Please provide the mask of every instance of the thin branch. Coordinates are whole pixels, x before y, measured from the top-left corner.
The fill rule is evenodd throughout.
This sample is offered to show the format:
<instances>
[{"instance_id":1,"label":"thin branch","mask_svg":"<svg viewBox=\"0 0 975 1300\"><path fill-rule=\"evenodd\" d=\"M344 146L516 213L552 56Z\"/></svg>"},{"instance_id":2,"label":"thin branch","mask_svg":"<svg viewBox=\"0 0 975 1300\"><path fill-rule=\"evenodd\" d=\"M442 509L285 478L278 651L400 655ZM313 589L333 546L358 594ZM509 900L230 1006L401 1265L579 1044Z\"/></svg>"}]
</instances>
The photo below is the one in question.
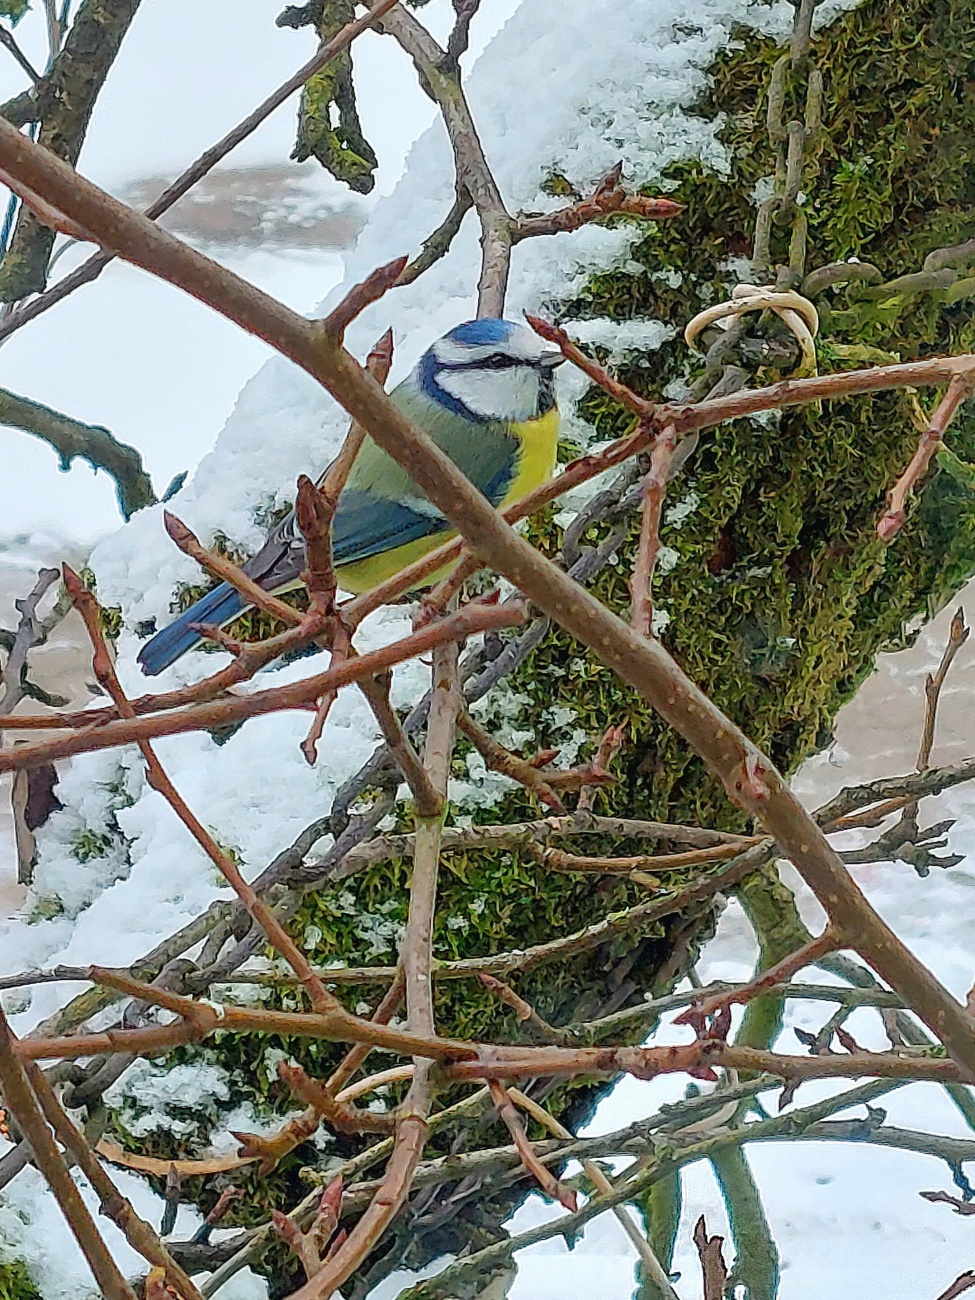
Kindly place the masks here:
<instances>
[{"instance_id":1,"label":"thin branch","mask_svg":"<svg viewBox=\"0 0 975 1300\"><path fill-rule=\"evenodd\" d=\"M482 985L490 992L495 994L506 1005L514 1011L518 1020L524 1024L534 1038L540 1042L565 1044L565 1036L556 1029L537 1013L532 1005L515 992L510 986L490 975L481 973L478 977Z\"/></svg>"},{"instance_id":2,"label":"thin branch","mask_svg":"<svg viewBox=\"0 0 975 1300\"><path fill-rule=\"evenodd\" d=\"M354 286L334 309L320 323L322 330L331 339L341 340L346 329L367 307L380 299L395 286L406 267L408 260L404 255L370 273L364 281Z\"/></svg>"},{"instance_id":3,"label":"thin branch","mask_svg":"<svg viewBox=\"0 0 975 1300\"><path fill-rule=\"evenodd\" d=\"M79 1245L106 1300L135 1300L134 1292L122 1275L105 1245L42 1115L27 1078L24 1065L15 1052L17 1041L1 1008L0 1010L0 1087L4 1101L29 1145L34 1163L47 1181Z\"/></svg>"},{"instance_id":4,"label":"thin branch","mask_svg":"<svg viewBox=\"0 0 975 1300\"><path fill-rule=\"evenodd\" d=\"M541 772L529 762L508 750L498 742L474 720L466 709L462 708L458 715L457 724L459 729L481 754L487 767L522 785L542 803L560 814L565 814L566 808L549 782L545 773Z\"/></svg>"},{"instance_id":5,"label":"thin branch","mask_svg":"<svg viewBox=\"0 0 975 1300\"><path fill-rule=\"evenodd\" d=\"M9 52L21 68L36 86L42 81L42 77L24 53L12 32L0 23L0 41Z\"/></svg>"},{"instance_id":6,"label":"thin branch","mask_svg":"<svg viewBox=\"0 0 975 1300\"><path fill-rule=\"evenodd\" d=\"M653 635L653 615L652 582L660 547L659 533L664 499L671 465L677 446L677 436L673 426L667 425L654 440L651 452L650 467L643 483L643 496L641 534L630 585L631 597L631 626L638 635L649 637Z\"/></svg>"},{"instance_id":7,"label":"thin branch","mask_svg":"<svg viewBox=\"0 0 975 1300\"><path fill-rule=\"evenodd\" d=\"M112 1219L132 1247L152 1266L163 1269L167 1281L183 1300L202 1300L200 1293L188 1275L175 1261L151 1225L137 1214L130 1203L118 1190L96 1157L82 1132L78 1130L68 1117L43 1071L33 1062L26 1062L24 1068L40 1107L58 1139L74 1159L99 1198L101 1212Z\"/></svg>"},{"instance_id":8,"label":"thin branch","mask_svg":"<svg viewBox=\"0 0 975 1300\"><path fill-rule=\"evenodd\" d=\"M367 1133L390 1133L394 1131L395 1123L393 1116L358 1110L348 1102L340 1102L328 1087L311 1078L302 1067L281 1060L278 1067L278 1074L281 1080L295 1096L328 1122L336 1132L346 1134Z\"/></svg>"},{"instance_id":9,"label":"thin branch","mask_svg":"<svg viewBox=\"0 0 975 1300\"><path fill-rule=\"evenodd\" d=\"M454 239L459 232L465 216L472 206L472 201L466 187L458 192L449 211L441 224L424 242L418 255L404 268L397 282L397 288L413 283L447 253Z\"/></svg>"},{"instance_id":10,"label":"thin branch","mask_svg":"<svg viewBox=\"0 0 975 1300\"><path fill-rule=\"evenodd\" d=\"M965 1292L975 1286L975 1271L970 1270L960 1275L939 1296L936 1300L955 1300Z\"/></svg>"},{"instance_id":11,"label":"thin branch","mask_svg":"<svg viewBox=\"0 0 975 1300\"><path fill-rule=\"evenodd\" d=\"M537 1158L506 1088L499 1080L492 1080L489 1085L491 1098L518 1152L525 1169L549 1198L558 1201L566 1210L575 1211L578 1205L576 1193L563 1186L559 1181Z\"/></svg>"},{"instance_id":12,"label":"thin branch","mask_svg":"<svg viewBox=\"0 0 975 1300\"><path fill-rule=\"evenodd\" d=\"M397 1112L393 1148L382 1184L355 1227L315 1277L296 1293L293 1300L327 1300L363 1262L406 1199L427 1138L428 1122L436 1091L429 1057L414 1057L414 1076L407 1096ZM432 969L432 937L437 893L442 812L416 818L416 840L407 924L400 953L406 996L408 1030L429 1038L435 1033ZM457 644L439 647L434 655L433 688L423 762L434 788L442 800L446 794L459 700Z\"/></svg>"},{"instance_id":13,"label":"thin branch","mask_svg":"<svg viewBox=\"0 0 975 1300\"><path fill-rule=\"evenodd\" d=\"M229 583L252 605L284 622L294 625L301 621L301 615L290 606L265 590L230 559L204 547L196 536L175 514L167 510L163 512L164 526L169 537L182 552L194 560L211 575Z\"/></svg>"},{"instance_id":14,"label":"thin branch","mask_svg":"<svg viewBox=\"0 0 975 1300\"><path fill-rule=\"evenodd\" d=\"M237 866L190 810L167 775L150 744L144 740L138 745L146 764L148 782L170 805L174 812L241 900L255 923L261 927L269 941L289 963L304 986L315 1011L323 1015L340 1008L339 1003L314 973L308 960L284 929L272 911L245 880ZM93 668L97 680L116 705L121 715L132 717L131 707L112 664L102 630L100 609L94 595L85 589L77 575L65 564L63 571L65 585L85 624L94 651Z\"/></svg>"},{"instance_id":15,"label":"thin branch","mask_svg":"<svg viewBox=\"0 0 975 1300\"><path fill-rule=\"evenodd\" d=\"M726 1283L728 1278L728 1269L723 1257L722 1250L724 1238L720 1236L708 1236L705 1218L703 1213L696 1222L692 1237L701 1265L703 1284L703 1300L724 1300Z\"/></svg>"},{"instance_id":16,"label":"thin branch","mask_svg":"<svg viewBox=\"0 0 975 1300\"><path fill-rule=\"evenodd\" d=\"M481 269L478 286L478 316L501 317L503 313L510 261L512 219L508 213L493 174L485 156L460 80L459 68L449 64L447 53L407 9L400 7L390 12L382 22L381 29L390 34L413 60L423 90L440 108L454 155L458 204L465 192L470 197L481 225Z\"/></svg>"},{"instance_id":17,"label":"thin branch","mask_svg":"<svg viewBox=\"0 0 975 1300\"><path fill-rule=\"evenodd\" d=\"M943 437L951 421L963 403L972 394L973 380L971 376L956 374L949 381L946 393L938 405L921 435L918 446L909 465L888 494L887 508L877 525L877 536L887 543L897 534L906 520L906 505L909 495L926 474L935 455L943 443Z\"/></svg>"},{"instance_id":18,"label":"thin branch","mask_svg":"<svg viewBox=\"0 0 975 1300\"><path fill-rule=\"evenodd\" d=\"M38 571L37 581L26 597L15 601L15 608L20 617L18 627L9 646L6 661L0 674L0 682L3 686L3 693L0 697L0 716L10 714L25 696L25 680L27 669L27 657L30 650L43 642L54 624L40 618L37 613L38 606L46 593L61 574L55 568L44 568ZM59 619L64 614L60 610Z\"/></svg>"},{"instance_id":19,"label":"thin branch","mask_svg":"<svg viewBox=\"0 0 975 1300\"><path fill-rule=\"evenodd\" d=\"M438 646L484 631L516 626L524 622L523 610L509 606L497 607L477 603L386 647L360 655L325 672L282 686L145 717L122 717L49 741L0 753L0 773L33 766L76 754L202 729L208 730L234 724L250 717L309 706L328 691L352 684L366 677L374 677L403 662L419 656Z\"/></svg>"},{"instance_id":20,"label":"thin branch","mask_svg":"<svg viewBox=\"0 0 975 1300\"><path fill-rule=\"evenodd\" d=\"M675 217L684 211L684 205L666 198L652 198L641 195L629 196L621 186L622 164L618 164L599 182L590 198L551 213L517 216L512 234L512 243L517 243L527 238L552 235L575 230L584 225L614 214L624 214L645 219L663 220Z\"/></svg>"},{"instance_id":21,"label":"thin branch","mask_svg":"<svg viewBox=\"0 0 975 1300\"><path fill-rule=\"evenodd\" d=\"M647 1273L660 1293L663 1300L679 1300L667 1273L656 1256L646 1236L632 1219L626 1207L616 1205L612 1211L640 1256ZM574 1141L574 1135L538 1103L518 1089L508 1088L508 1096L554 1136L567 1141ZM582 1165L585 1173L599 1194L611 1193L612 1185L600 1167L592 1160L582 1159Z\"/></svg>"},{"instance_id":22,"label":"thin branch","mask_svg":"<svg viewBox=\"0 0 975 1300\"><path fill-rule=\"evenodd\" d=\"M374 26L399 0L376 0L367 13L345 25L335 36L244 119L182 172L145 211L145 216L154 220L166 212L239 144L248 137L314 75L319 72L361 34ZM20 306L0 323L0 342L65 298L76 289L95 280L115 256L111 252L100 251L43 293Z\"/></svg>"}]
</instances>

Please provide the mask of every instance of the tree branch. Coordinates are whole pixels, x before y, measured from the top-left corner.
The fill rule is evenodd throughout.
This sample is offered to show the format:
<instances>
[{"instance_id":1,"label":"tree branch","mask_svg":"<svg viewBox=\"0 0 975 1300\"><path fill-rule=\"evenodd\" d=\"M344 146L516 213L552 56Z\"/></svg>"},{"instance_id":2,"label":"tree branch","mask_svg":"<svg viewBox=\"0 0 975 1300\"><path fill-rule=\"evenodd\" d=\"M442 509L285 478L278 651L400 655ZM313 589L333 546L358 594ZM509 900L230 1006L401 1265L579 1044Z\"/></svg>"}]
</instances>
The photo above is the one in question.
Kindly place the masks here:
<instances>
[{"instance_id":1,"label":"tree branch","mask_svg":"<svg viewBox=\"0 0 975 1300\"><path fill-rule=\"evenodd\" d=\"M0 424L19 429L48 443L58 453L61 470L68 470L73 460L80 457L96 470L105 470L115 481L119 508L126 521L138 510L157 501L151 481L143 466L141 454L136 448L118 441L109 430L101 426L87 424L4 389L0 389Z\"/></svg>"}]
</instances>

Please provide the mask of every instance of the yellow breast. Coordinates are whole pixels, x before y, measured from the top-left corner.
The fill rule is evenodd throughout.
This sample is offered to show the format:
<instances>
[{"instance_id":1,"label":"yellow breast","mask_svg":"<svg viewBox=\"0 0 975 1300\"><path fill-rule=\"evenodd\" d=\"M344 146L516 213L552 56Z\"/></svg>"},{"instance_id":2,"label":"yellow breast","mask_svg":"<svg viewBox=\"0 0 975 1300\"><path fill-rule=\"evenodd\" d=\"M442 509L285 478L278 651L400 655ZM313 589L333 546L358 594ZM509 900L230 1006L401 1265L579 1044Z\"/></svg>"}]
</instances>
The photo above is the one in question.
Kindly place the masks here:
<instances>
[{"instance_id":1,"label":"yellow breast","mask_svg":"<svg viewBox=\"0 0 975 1300\"><path fill-rule=\"evenodd\" d=\"M501 505L505 506L519 499L548 481L555 474L559 421L558 409L554 408L540 418L510 427L520 443L520 452L514 477ZM454 535L452 531L433 534L363 560L341 566L338 570L339 583L343 590L356 594L361 594L389 578ZM453 563L427 579L430 586L439 581L455 567Z\"/></svg>"},{"instance_id":2,"label":"yellow breast","mask_svg":"<svg viewBox=\"0 0 975 1300\"><path fill-rule=\"evenodd\" d=\"M516 473L501 505L505 506L534 490L551 479L554 474L556 463L559 421L558 407L553 407L551 411L534 420L511 426L514 434L520 439L521 450Z\"/></svg>"}]
</instances>

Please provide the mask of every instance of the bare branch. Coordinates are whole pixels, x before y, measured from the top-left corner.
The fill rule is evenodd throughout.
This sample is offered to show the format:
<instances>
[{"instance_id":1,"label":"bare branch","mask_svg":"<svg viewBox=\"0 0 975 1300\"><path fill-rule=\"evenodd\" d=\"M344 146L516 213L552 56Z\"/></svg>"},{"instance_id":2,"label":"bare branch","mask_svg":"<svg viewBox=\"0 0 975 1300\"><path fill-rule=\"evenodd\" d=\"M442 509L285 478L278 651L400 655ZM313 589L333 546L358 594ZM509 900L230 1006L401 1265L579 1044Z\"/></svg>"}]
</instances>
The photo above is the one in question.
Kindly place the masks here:
<instances>
[{"instance_id":1,"label":"bare branch","mask_svg":"<svg viewBox=\"0 0 975 1300\"><path fill-rule=\"evenodd\" d=\"M328 691L380 674L402 662L426 653L439 645L494 628L517 626L525 620L521 609L473 604L434 624L384 648L358 656L320 674L285 686L180 709L159 716L120 718L97 725L97 717L88 729L56 739L0 754L0 773L30 767L66 756L196 730L223 727L251 717L288 709L307 707Z\"/></svg>"},{"instance_id":2,"label":"bare branch","mask_svg":"<svg viewBox=\"0 0 975 1300\"><path fill-rule=\"evenodd\" d=\"M696 1222L693 1234L693 1241L698 1253L702 1271L703 1285L703 1300L724 1300L728 1271L722 1252L724 1238L719 1236L708 1236L705 1218L702 1214Z\"/></svg>"},{"instance_id":3,"label":"bare branch","mask_svg":"<svg viewBox=\"0 0 975 1300\"><path fill-rule=\"evenodd\" d=\"M141 455L137 449L119 441L105 427L87 424L4 389L0 389L0 424L19 429L48 443L58 453L61 470L67 470L74 459L83 459L95 470L105 470L115 481L119 508L124 518L128 519L138 510L157 501L151 481L143 466Z\"/></svg>"},{"instance_id":4,"label":"bare branch","mask_svg":"<svg viewBox=\"0 0 975 1300\"><path fill-rule=\"evenodd\" d=\"M376 0L367 13L347 24L308 61L280 86L251 113L177 177L145 211L147 218L156 219L167 211L239 144L248 137L314 75L345 49L364 31L372 28L399 0ZM76 289L95 280L113 259L113 253L99 251L53 286L18 308L0 323L0 342L65 298ZM27 120L33 120L38 113L35 108Z\"/></svg>"},{"instance_id":5,"label":"bare branch","mask_svg":"<svg viewBox=\"0 0 975 1300\"><path fill-rule=\"evenodd\" d=\"M308 960L284 929L271 910L244 878L236 864L190 810L175 788L148 742L142 741L139 746L146 764L148 782L170 805L177 816L238 896L255 922L262 928L269 941L288 962L305 987L314 1010L323 1015L341 1006L313 971ZM65 564L63 571L66 588L85 623L94 652L93 669L97 680L114 701L122 716L133 717L133 712L112 664L102 632L100 610L94 595L85 589L77 575Z\"/></svg>"},{"instance_id":6,"label":"bare branch","mask_svg":"<svg viewBox=\"0 0 975 1300\"><path fill-rule=\"evenodd\" d=\"M42 1070L33 1062L26 1062L24 1068L28 1079L45 1117L61 1143L74 1159L99 1198L101 1212L111 1218L125 1236L131 1246L151 1265L162 1269L167 1281L176 1291L182 1300L202 1300L200 1293L188 1275L175 1261L151 1225L136 1214L131 1204L118 1190L96 1157L83 1134L69 1119Z\"/></svg>"},{"instance_id":7,"label":"bare branch","mask_svg":"<svg viewBox=\"0 0 975 1300\"><path fill-rule=\"evenodd\" d=\"M562 1185L548 1169L539 1162L505 1087L499 1080L492 1080L489 1085L491 1098L514 1143L525 1168L548 1197L561 1203L565 1209L574 1212L578 1204L576 1194Z\"/></svg>"},{"instance_id":8,"label":"bare branch","mask_svg":"<svg viewBox=\"0 0 975 1300\"><path fill-rule=\"evenodd\" d=\"M135 1300L135 1295L115 1264L73 1180L42 1115L28 1081L24 1066L15 1053L17 1041L9 1027L6 1017L0 1008L0 1085L5 1103L30 1146L33 1160L49 1184L106 1300Z\"/></svg>"},{"instance_id":9,"label":"bare branch","mask_svg":"<svg viewBox=\"0 0 975 1300\"><path fill-rule=\"evenodd\" d=\"M877 535L885 542L891 541L906 521L906 503L909 495L926 474L934 457L941 446L948 426L963 403L971 394L975 381L971 376L955 374L949 382L947 390L922 433L918 446L907 468L888 494L887 508L877 525Z\"/></svg>"}]
</instances>

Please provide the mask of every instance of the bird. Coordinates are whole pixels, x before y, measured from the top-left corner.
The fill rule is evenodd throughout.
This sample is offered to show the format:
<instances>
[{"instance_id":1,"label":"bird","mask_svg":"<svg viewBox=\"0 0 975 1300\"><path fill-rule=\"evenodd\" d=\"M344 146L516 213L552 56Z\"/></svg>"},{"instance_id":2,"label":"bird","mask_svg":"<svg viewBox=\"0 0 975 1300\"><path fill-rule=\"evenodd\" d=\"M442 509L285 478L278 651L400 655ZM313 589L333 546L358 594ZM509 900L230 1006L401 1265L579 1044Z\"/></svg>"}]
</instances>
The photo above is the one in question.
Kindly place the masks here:
<instances>
[{"instance_id":1,"label":"bird","mask_svg":"<svg viewBox=\"0 0 975 1300\"><path fill-rule=\"evenodd\" d=\"M396 407L431 438L496 508L501 508L547 482L555 472L559 419L553 371L565 358L525 325L500 318L483 318L458 324L426 350L411 373L389 394ZM371 589L453 536L456 531L408 474L372 440L365 438L338 501L332 525L332 546L338 586L354 595ZM224 581L147 641L137 657L144 675L156 676L205 639L193 625L225 626L250 606L235 588ZM293 509L270 533L263 547L241 568L265 590L277 594L299 587L305 563L304 545Z\"/></svg>"}]
</instances>

